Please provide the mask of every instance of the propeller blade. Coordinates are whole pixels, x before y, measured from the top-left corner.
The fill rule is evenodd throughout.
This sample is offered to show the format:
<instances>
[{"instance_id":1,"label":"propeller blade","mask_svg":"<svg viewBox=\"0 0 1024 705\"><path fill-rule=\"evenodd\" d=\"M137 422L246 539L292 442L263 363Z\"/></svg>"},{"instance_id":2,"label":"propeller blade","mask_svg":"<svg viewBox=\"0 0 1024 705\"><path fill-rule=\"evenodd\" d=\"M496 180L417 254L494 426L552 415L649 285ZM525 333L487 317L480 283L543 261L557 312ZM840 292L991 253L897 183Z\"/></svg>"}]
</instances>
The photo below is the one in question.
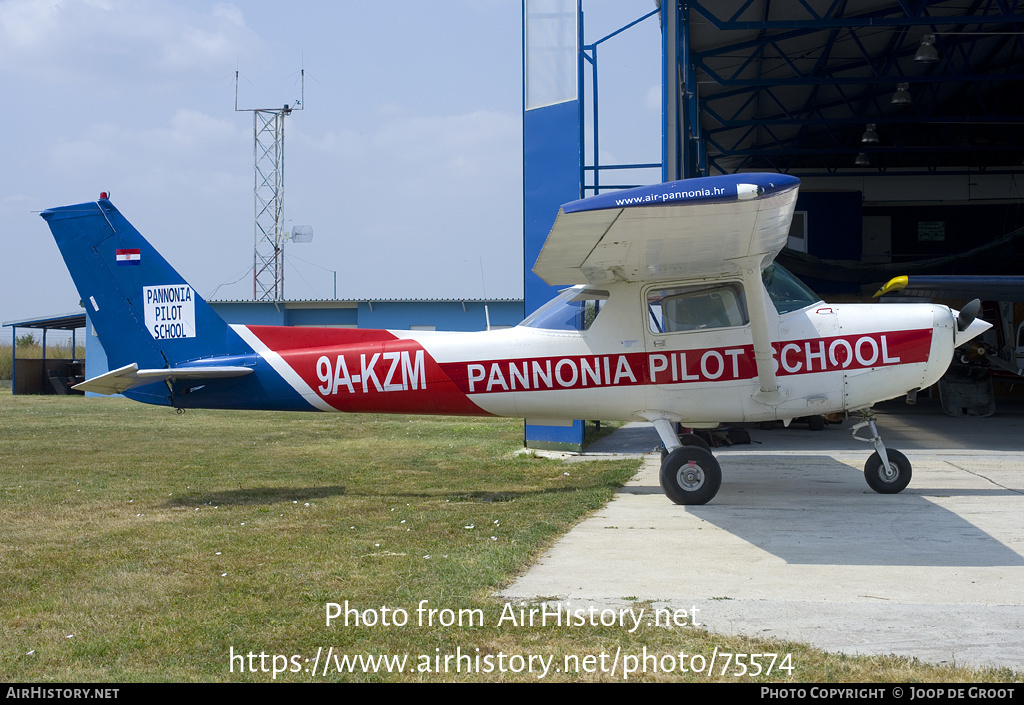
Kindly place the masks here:
<instances>
[{"instance_id":1,"label":"propeller blade","mask_svg":"<svg viewBox=\"0 0 1024 705\"><path fill-rule=\"evenodd\" d=\"M978 316L981 310L981 303L979 299L973 299L962 308L959 313L957 319L957 323L958 331L963 332L971 325Z\"/></svg>"}]
</instances>

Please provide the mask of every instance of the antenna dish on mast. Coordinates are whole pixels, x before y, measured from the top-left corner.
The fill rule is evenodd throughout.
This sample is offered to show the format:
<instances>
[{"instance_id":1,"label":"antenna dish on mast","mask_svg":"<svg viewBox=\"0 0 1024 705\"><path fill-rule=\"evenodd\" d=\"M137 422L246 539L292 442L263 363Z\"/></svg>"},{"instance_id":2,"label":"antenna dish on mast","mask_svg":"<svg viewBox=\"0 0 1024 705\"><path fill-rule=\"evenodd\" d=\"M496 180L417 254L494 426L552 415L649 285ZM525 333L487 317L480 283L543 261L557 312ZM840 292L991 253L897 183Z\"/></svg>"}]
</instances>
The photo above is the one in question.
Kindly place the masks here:
<instances>
[{"instance_id":1,"label":"antenna dish on mast","mask_svg":"<svg viewBox=\"0 0 1024 705\"><path fill-rule=\"evenodd\" d=\"M289 239L294 243L310 243L313 238L313 228L309 225L301 225L292 227Z\"/></svg>"}]
</instances>

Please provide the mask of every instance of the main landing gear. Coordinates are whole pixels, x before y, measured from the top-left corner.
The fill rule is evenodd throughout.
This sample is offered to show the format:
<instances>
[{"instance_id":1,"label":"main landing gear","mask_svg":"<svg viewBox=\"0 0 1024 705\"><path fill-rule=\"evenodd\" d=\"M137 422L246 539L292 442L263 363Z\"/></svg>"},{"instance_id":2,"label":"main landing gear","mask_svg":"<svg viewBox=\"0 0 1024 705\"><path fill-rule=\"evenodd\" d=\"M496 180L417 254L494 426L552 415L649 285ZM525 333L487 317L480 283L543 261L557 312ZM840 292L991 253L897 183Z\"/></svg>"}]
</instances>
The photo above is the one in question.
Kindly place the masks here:
<instances>
[{"instance_id":1,"label":"main landing gear","mask_svg":"<svg viewBox=\"0 0 1024 705\"><path fill-rule=\"evenodd\" d=\"M677 435L674 424L666 420L657 420L653 423L664 445L660 474L660 483L665 493L674 503L682 505L702 505L714 498L720 488L722 480L721 467L707 446L697 436ZM876 451L868 459L864 466L865 479L874 492L885 494L899 493L908 486L913 475L910 461L899 451L886 449L878 432L873 411L866 409L859 412L864 419L852 427L851 434L857 440L871 443ZM858 430L869 428L872 437L859 436Z\"/></svg>"},{"instance_id":2,"label":"main landing gear","mask_svg":"<svg viewBox=\"0 0 1024 705\"><path fill-rule=\"evenodd\" d=\"M666 494L674 503L684 505L702 505L710 501L717 493L721 485L722 477L720 465L709 450L696 446L680 446L667 454L661 465L660 477L661 485Z\"/></svg>"},{"instance_id":3,"label":"main landing gear","mask_svg":"<svg viewBox=\"0 0 1024 705\"><path fill-rule=\"evenodd\" d=\"M660 475L661 486L666 494L674 503L684 505L702 505L710 501L717 493L721 485L722 475L720 466L705 443L699 437L688 435L678 436L672 423L666 420L656 420L654 424L666 449L663 453Z\"/></svg>"}]
</instances>

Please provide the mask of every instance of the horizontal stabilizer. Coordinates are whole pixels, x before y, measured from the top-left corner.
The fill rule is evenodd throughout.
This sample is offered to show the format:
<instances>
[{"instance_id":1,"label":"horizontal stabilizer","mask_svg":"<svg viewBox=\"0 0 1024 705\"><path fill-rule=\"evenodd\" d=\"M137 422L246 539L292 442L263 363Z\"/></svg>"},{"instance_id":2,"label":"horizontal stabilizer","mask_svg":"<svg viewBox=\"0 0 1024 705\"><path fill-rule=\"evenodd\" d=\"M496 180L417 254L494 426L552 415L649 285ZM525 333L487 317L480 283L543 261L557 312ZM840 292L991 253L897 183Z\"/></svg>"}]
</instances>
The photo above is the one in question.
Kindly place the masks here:
<instances>
[{"instance_id":1,"label":"horizontal stabilizer","mask_svg":"<svg viewBox=\"0 0 1024 705\"><path fill-rule=\"evenodd\" d=\"M160 381L171 380L213 379L244 376L252 373L254 368L238 366L218 366L169 368L155 369L139 369L135 362L76 385L72 389L106 395L118 394L135 387Z\"/></svg>"}]
</instances>

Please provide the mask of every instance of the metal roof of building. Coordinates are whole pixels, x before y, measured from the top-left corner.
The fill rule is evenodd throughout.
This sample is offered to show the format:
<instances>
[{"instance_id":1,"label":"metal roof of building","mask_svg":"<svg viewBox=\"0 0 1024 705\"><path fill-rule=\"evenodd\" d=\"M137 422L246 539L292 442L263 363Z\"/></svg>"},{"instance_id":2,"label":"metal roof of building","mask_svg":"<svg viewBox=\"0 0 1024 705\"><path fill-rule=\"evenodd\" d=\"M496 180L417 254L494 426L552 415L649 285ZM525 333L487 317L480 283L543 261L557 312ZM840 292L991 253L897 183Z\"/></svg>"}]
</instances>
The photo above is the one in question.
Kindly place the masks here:
<instances>
[{"instance_id":1,"label":"metal roof of building","mask_svg":"<svg viewBox=\"0 0 1024 705\"><path fill-rule=\"evenodd\" d=\"M364 302L377 303L383 302L400 303L473 303L506 302L517 303L522 302L523 298L492 298L466 297L464 298L364 298L342 299L289 299L278 301L259 301L251 299L231 299L211 300L207 303L216 304L282 304L296 303L309 304L348 304Z\"/></svg>"},{"instance_id":2,"label":"metal roof of building","mask_svg":"<svg viewBox=\"0 0 1024 705\"><path fill-rule=\"evenodd\" d=\"M4 322L2 327L45 329L72 330L86 327L86 314L83 312L74 313Z\"/></svg>"}]
</instances>

